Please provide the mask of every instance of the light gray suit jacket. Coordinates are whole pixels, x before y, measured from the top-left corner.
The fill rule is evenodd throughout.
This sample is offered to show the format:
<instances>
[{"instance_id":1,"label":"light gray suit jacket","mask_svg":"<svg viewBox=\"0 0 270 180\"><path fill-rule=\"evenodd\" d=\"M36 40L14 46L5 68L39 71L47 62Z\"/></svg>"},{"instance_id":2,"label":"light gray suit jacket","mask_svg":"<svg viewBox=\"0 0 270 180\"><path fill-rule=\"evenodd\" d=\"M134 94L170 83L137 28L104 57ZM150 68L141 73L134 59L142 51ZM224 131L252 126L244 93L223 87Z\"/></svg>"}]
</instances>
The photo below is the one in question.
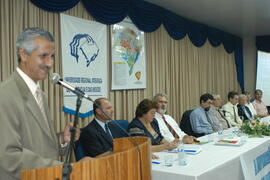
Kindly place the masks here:
<instances>
[{"instance_id":1,"label":"light gray suit jacket","mask_svg":"<svg viewBox=\"0 0 270 180\"><path fill-rule=\"evenodd\" d=\"M59 144L58 139L54 131L52 120L50 115L47 101L44 95L44 105L50 127L46 123L36 102L28 87L16 70L11 77L0 85L0 139L0 180L14 180L20 178L20 171L24 169L29 169L52 166L55 165L62 165L62 163L57 160L59 153Z\"/></svg>"}]
</instances>

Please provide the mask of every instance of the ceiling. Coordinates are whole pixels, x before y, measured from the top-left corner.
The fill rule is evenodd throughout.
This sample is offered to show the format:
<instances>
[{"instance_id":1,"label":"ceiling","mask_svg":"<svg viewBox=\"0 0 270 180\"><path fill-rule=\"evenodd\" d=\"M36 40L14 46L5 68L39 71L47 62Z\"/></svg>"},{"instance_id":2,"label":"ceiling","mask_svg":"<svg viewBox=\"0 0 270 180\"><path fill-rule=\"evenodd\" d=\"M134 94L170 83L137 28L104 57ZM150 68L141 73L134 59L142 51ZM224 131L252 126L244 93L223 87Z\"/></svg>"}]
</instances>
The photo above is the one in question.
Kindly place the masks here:
<instances>
[{"instance_id":1,"label":"ceiling","mask_svg":"<svg viewBox=\"0 0 270 180\"><path fill-rule=\"evenodd\" d=\"M183 17L208 25L233 34L242 37L250 37L261 35L270 35L270 0L145 0L147 1L160 6L173 12Z\"/></svg>"}]
</instances>

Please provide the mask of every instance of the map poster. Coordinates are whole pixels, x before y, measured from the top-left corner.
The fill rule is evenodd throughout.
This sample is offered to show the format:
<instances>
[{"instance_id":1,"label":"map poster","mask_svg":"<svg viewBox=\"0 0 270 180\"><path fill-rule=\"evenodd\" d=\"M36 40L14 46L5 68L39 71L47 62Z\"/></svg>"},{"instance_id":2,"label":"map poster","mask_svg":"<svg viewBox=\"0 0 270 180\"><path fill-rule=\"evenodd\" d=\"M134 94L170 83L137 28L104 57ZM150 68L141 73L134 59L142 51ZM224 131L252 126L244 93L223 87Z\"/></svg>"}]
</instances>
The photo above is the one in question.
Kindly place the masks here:
<instances>
[{"instance_id":1,"label":"map poster","mask_svg":"<svg viewBox=\"0 0 270 180\"><path fill-rule=\"evenodd\" d=\"M144 37L144 32L140 31L130 20L125 19L123 22L113 25L111 30L112 44L112 90L137 89L141 89L146 88L146 65L145 60Z\"/></svg>"},{"instance_id":2,"label":"map poster","mask_svg":"<svg viewBox=\"0 0 270 180\"><path fill-rule=\"evenodd\" d=\"M94 100L101 97L107 97L107 71L108 73L107 64L107 29L106 25L92 21L79 18L63 14L61 14L61 36L62 54L63 80L73 86L78 88ZM63 112L71 114L75 114L77 96L72 92L63 88L64 102ZM85 118L93 114L93 103L83 98L80 110L79 117Z\"/></svg>"}]
</instances>

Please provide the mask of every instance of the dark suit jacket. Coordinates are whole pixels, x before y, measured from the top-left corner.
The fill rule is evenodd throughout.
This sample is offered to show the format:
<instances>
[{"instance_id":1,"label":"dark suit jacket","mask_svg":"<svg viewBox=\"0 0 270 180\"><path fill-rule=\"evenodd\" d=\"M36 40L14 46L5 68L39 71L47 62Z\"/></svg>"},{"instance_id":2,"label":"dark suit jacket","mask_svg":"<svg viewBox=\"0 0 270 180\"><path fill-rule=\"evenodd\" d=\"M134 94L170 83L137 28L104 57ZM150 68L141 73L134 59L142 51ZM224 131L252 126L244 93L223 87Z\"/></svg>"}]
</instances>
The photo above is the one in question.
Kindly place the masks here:
<instances>
[{"instance_id":1,"label":"dark suit jacket","mask_svg":"<svg viewBox=\"0 0 270 180\"><path fill-rule=\"evenodd\" d=\"M95 119L87 125L84 129L80 136L80 140L82 144L86 156L89 156L94 157L98 155L108 151L112 151L113 147L113 143L111 138L107 136L107 135L103 129L98 123ZM119 129L119 127L112 123L108 124L110 130L113 137L114 138L120 138L121 136Z\"/></svg>"},{"instance_id":2,"label":"dark suit jacket","mask_svg":"<svg viewBox=\"0 0 270 180\"><path fill-rule=\"evenodd\" d=\"M250 120L249 119L243 109L244 108L245 108L248 114L252 117L252 114L250 110L247 106L241 107L238 103L237 108L238 106L238 115L243 117L245 121L246 120Z\"/></svg>"}]
</instances>

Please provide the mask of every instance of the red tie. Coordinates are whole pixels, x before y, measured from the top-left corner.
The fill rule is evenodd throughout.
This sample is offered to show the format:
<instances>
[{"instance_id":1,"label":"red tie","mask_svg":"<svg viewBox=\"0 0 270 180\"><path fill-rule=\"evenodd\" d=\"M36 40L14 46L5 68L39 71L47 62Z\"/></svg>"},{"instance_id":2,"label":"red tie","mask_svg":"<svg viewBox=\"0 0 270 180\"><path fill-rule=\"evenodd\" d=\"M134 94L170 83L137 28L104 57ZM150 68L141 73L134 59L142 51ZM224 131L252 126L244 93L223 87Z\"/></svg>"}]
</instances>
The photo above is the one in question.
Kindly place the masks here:
<instances>
[{"instance_id":1,"label":"red tie","mask_svg":"<svg viewBox=\"0 0 270 180\"><path fill-rule=\"evenodd\" d=\"M164 115L162 115L162 117L169 130L172 134L174 137L175 138L179 138L178 134L175 132L175 131L169 124L166 120Z\"/></svg>"}]
</instances>

